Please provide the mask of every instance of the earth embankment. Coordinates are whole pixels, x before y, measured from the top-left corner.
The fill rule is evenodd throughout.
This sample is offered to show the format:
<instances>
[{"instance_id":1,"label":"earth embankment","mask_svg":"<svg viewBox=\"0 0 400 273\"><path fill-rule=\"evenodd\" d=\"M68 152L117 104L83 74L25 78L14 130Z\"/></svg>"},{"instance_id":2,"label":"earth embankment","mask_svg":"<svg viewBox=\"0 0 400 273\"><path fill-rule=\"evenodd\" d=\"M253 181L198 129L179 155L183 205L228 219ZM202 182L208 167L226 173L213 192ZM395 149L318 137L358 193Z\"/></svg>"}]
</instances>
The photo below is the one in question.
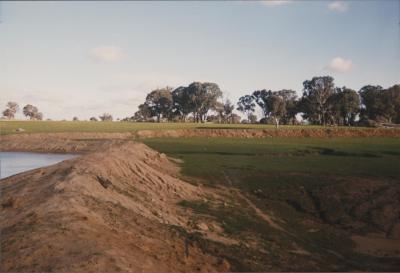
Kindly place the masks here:
<instances>
[{"instance_id":1,"label":"earth embankment","mask_svg":"<svg viewBox=\"0 0 400 273\"><path fill-rule=\"evenodd\" d=\"M27 138L24 145L2 143L2 148L21 150L69 152L86 152L81 156L55 165L26 172L3 179L0 184L2 209L0 214L1 244L2 255L1 264L1 272L48 272L52 271L73 272L134 272L229 271L230 266L226 260L203 253L196 243L189 242L186 236L179 230L193 231L193 227L187 226L189 216L176 204L181 200L195 200L201 197L202 193L200 189L177 178L178 167L168 160L166 156L155 151L142 144L126 140L122 137L100 141L103 136L95 138L91 134L89 141L74 141L64 137L38 136ZM96 152L88 152L96 148Z\"/></svg>"},{"instance_id":2,"label":"earth embankment","mask_svg":"<svg viewBox=\"0 0 400 273\"><path fill-rule=\"evenodd\" d=\"M281 137L303 138L304 137L324 138L339 137L400 137L400 129L372 128L316 128L294 129L280 129L276 130L272 129L266 129L262 130L258 129L211 129L191 129L169 130L141 130L134 133L135 137L140 138L155 138L170 137L174 138L187 137L227 137L250 138Z\"/></svg>"}]
</instances>

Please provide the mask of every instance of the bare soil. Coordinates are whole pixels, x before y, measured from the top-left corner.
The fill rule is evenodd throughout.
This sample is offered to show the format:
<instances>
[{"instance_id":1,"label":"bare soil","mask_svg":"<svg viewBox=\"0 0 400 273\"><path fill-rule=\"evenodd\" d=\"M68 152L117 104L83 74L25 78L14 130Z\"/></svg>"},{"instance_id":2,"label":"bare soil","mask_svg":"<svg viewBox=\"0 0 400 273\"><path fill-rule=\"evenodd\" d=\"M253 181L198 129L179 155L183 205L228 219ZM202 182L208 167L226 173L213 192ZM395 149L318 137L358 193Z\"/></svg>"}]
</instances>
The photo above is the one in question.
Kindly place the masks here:
<instances>
[{"instance_id":1,"label":"bare soil","mask_svg":"<svg viewBox=\"0 0 400 273\"><path fill-rule=\"evenodd\" d=\"M26 172L1 180L0 187L2 193L0 218L2 259L1 260L1 272L37 272L52 271L75 272L132 272L145 271L149 272L216 271L230 271L230 265L226 260L203 252L195 243L189 241L179 228L194 233L196 229L188 225L189 214L175 204L181 200L194 200L202 197L202 190L177 178L178 168L164 155L152 150L143 144L125 141L118 138L98 143L99 152L91 152L74 159L65 161L55 165ZM94 149L90 141L83 143L52 136L43 136L32 146L33 150L80 152ZM17 148L25 150L35 142L31 139ZM212 238L218 240L220 236L211 232L204 232Z\"/></svg>"},{"instance_id":2,"label":"bare soil","mask_svg":"<svg viewBox=\"0 0 400 273\"><path fill-rule=\"evenodd\" d=\"M18 151L41 152L64 153L84 153L104 150L116 144L124 143L127 139L131 139L132 135L129 133L36 133L34 134L21 134L0 136L0 151Z\"/></svg>"}]
</instances>

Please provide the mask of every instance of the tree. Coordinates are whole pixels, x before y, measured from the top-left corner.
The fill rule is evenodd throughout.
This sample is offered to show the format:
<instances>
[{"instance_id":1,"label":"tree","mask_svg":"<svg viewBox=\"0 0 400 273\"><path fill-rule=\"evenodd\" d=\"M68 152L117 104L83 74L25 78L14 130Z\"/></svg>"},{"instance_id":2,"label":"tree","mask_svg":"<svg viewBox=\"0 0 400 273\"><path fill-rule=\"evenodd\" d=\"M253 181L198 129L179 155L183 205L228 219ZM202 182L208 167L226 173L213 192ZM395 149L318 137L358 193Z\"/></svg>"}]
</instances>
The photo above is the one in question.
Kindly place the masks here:
<instances>
[{"instance_id":1,"label":"tree","mask_svg":"<svg viewBox=\"0 0 400 273\"><path fill-rule=\"evenodd\" d=\"M173 102L172 111L173 116L178 117L184 122L185 122L187 117L192 111L191 105L190 102L190 97L187 91L188 91L187 87L180 86L173 91L172 92L172 98Z\"/></svg>"},{"instance_id":2,"label":"tree","mask_svg":"<svg viewBox=\"0 0 400 273\"><path fill-rule=\"evenodd\" d=\"M272 96L272 92L273 91L264 89L262 90L257 90L253 92L252 96L257 104L262 110L263 112L264 118L268 117L269 110L267 108L267 104L266 102L271 94Z\"/></svg>"},{"instance_id":3,"label":"tree","mask_svg":"<svg viewBox=\"0 0 400 273\"><path fill-rule=\"evenodd\" d=\"M100 120L103 121L113 121L113 119L112 115L108 113L104 113L103 115L99 116Z\"/></svg>"},{"instance_id":4,"label":"tree","mask_svg":"<svg viewBox=\"0 0 400 273\"><path fill-rule=\"evenodd\" d=\"M43 120L43 114L41 112L37 112L35 116L36 121L37 120L41 120L39 121Z\"/></svg>"},{"instance_id":5,"label":"tree","mask_svg":"<svg viewBox=\"0 0 400 273\"><path fill-rule=\"evenodd\" d=\"M235 107L230 101L229 99L222 103L218 101L216 103L212 110L214 110L217 114L218 115L212 118L219 123L232 123L233 121L233 111ZM209 119L207 118L207 120L211 120Z\"/></svg>"},{"instance_id":6,"label":"tree","mask_svg":"<svg viewBox=\"0 0 400 273\"><path fill-rule=\"evenodd\" d=\"M2 112L3 116L7 118L8 119L12 119L14 118L14 114L11 109L8 108L6 109Z\"/></svg>"},{"instance_id":7,"label":"tree","mask_svg":"<svg viewBox=\"0 0 400 273\"><path fill-rule=\"evenodd\" d=\"M223 123L225 118L224 113L224 104L221 102L217 101L214 106L213 109L217 114L213 120L219 123ZM207 116L207 121L209 121L208 117Z\"/></svg>"},{"instance_id":8,"label":"tree","mask_svg":"<svg viewBox=\"0 0 400 273\"><path fill-rule=\"evenodd\" d=\"M397 122L398 124L400 121L400 85L395 85L387 89L384 89L380 86L367 85L360 89L359 93L361 97L362 102L361 117L364 119L369 119L377 121Z\"/></svg>"},{"instance_id":9,"label":"tree","mask_svg":"<svg viewBox=\"0 0 400 273\"><path fill-rule=\"evenodd\" d=\"M23 113L25 116L30 118L30 120L42 120L43 118L43 114L40 112L39 112L37 107L30 104L27 104L23 109Z\"/></svg>"},{"instance_id":10,"label":"tree","mask_svg":"<svg viewBox=\"0 0 400 273\"><path fill-rule=\"evenodd\" d=\"M304 117L310 120L310 122L322 125L326 124L328 119L329 101L329 97L335 92L334 83L334 79L329 76L325 76L321 77L314 77L310 80L303 81L304 90L303 88L303 96L302 101L303 105Z\"/></svg>"},{"instance_id":11,"label":"tree","mask_svg":"<svg viewBox=\"0 0 400 273\"><path fill-rule=\"evenodd\" d=\"M151 113L153 113L157 118L157 122L160 122L161 118L162 117L166 117L170 115L171 113L173 101L171 92L171 88L167 87L162 89L158 89L153 91L147 95L145 104L149 107Z\"/></svg>"},{"instance_id":12,"label":"tree","mask_svg":"<svg viewBox=\"0 0 400 273\"><path fill-rule=\"evenodd\" d=\"M140 104L138 107L138 112L137 110L132 118L133 121L140 122L142 122L149 121L147 120L153 116L154 116L151 109L149 107L145 102L144 104Z\"/></svg>"},{"instance_id":13,"label":"tree","mask_svg":"<svg viewBox=\"0 0 400 273\"><path fill-rule=\"evenodd\" d=\"M329 98L331 107L331 116L333 123L341 124L346 125L354 125L355 119L357 115L360 111L360 98L357 92L348 88L344 87L342 88L338 88L336 93Z\"/></svg>"},{"instance_id":14,"label":"tree","mask_svg":"<svg viewBox=\"0 0 400 273\"><path fill-rule=\"evenodd\" d=\"M380 95L383 91L382 87L378 85L376 86L370 85L366 85L360 89L359 93L362 102L361 117L364 118L375 120L377 120L378 117L383 115L384 109L383 101L381 96Z\"/></svg>"},{"instance_id":15,"label":"tree","mask_svg":"<svg viewBox=\"0 0 400 273\"><path fill-rule=\"evenodd\" d=\"M207 113L212 109L216 108L217 104L217 100L223 95L218 85L214 83L205 82L205 83L198 82L194 82L187 87L186 91L188 95L190 107L191 108L196 122L202 122L206 120Z\"/></svg>"},{"instance_id":16,"label":"tree","mask_svg":"<svg viewBox=\"0 0 400 273\"><path fill-rule=\"evenodd\" d=\"M296 92L296 91L288 89L281 89L283 90L275 91L274 94L281 97L285 102L287 101L296 100L297 97Z\"/></svg>"},{"instance_id":17,"label":"tree","mask_svg":"<svg viewBox=\"0 0 400 273\"><path fill-rule=\"evenodd\" d=\"M299 101L295 100L290 100L285 102L286 113L283 117L282 120L284 124L290 124L295 125L297 121L296 116L299 112Z\"/></svg>"},{"instance_id":18,"label":"tree","mask_svg":"<svg viewBox=\"0 0 400 273\"><path fill-rule=\"evenodd\" d=\"M382 112L383 115L389 123L394 122L399 123L400 121L400 85L398 84L384 90L382 95L383 97L382 99L385 106L385 108Z\"/></svg>"},{"instance_id":19,"label":"tree","mask_svg":"<svg viewBox=\"0 0 400 273\"><path fill-rule=\"evenodd\" d=\"M272 118L277 128L278 128L282 120L284 123L288 123L290 121L294 122L297 111L296 92L292 90L282 90L273 92L272 90L258 90L253 92L253 97L262 110L265 117L259 121L262 122L266 122ZM290 107L290 111L288 114L288 105Z\"/></svg>"},{"instance_id":20,"label":"tree","mask_svg":"<svg viewBox=\"0 0 400 273\"><path fill-rule=\"evenodd\" d=\"M229 98L228 101L227 99L223 105L224 122L231 123L233 123L234 122L233 117L233 111L235 107L230 101Z\"/></svg>"},{"instance_id":21,"label":"tree","mask_svg":"<svg viewBox=\"0 0 400 273\"><path fill-rule=\"evenodd\" d=\"M217 107L218 98L222 96L222 93L217 84L205 82L206 83L194 82L187 87L180 87L171 92L171 88L158 89L153 91L147 95L144 105L148 108L152 116L156 116L158 123L163 118L168 118L168 120L181 120L185 121L192 112L194 121L199 122L204 122L209 111ZM138 112L134 114L139 118L142 113Z\"/></svg>"},{"instance_id":22,"label":"tree","mask_svg":"<svg viewBox=\"0 0 400 273\"><path fill-rule=\"evenodd\" d=\"M11 101L6 104L6 109L2 112L3 116L8 118L9 119L14 119L15 115L19 108L18 104L15 102L11 102Z\"/></svg>"},{"instance_id":23,"label":"tree","mask_svg":"<svg viewBox=\"0 0 400 273\"><path fill-rule=\"evenodd\" d=\"M90 121L94 121L95 122L99 120L95 117L91 117L90 120Z\"/></svg>"},{"instance_id":24,"label":"tree","mask_svg":"<svg viewBox=\"0 0 400 273\"><path fill-rule=\"evenodd\" d=\"M253 114L251 114L248 118L248 122L251 123L257 123L257 116Z\"/></svg>"},{"instance_id":25,"label":"tree","mask_svg":"<svg viewBox=\"0 0 400 273\"><path fill-rule=\"evenodd\" d=\"M279 91L274 92L274 94L279 96L284 100L285 106L285 113L282 117L281 119L282 123L287 124L295 124L296 122L296 116L298 113L298 103L297 98L296 91L288 89L284 89Z\"/></svg>"},{"instance_id":26,"label":"tree","mask_svg":"<svg viewBox=\"0 0 400 273\"><path fill-rule=\"evenodd\" d=\"M75 116L73 117L73 121L79 121L79 118Z\"/></svg>"},{"instance_id":27,"label":"tree","mask_svg":"<svg viewBox=\"0 0 400 273\"><path fill-rule=\"evenodd\" d=\"M266 109L268 109L268 116L272 117L274 119L277 130L278 128L280 119L286 114L285 103L284 99L281 96L273 94L273 95L267 97L266 102L265 100L266 105Z\"/></svg>"},{"instance_id":28,"label":"tree","mask_svg":"<svg viewBox=\"0 0 400 273\"><path fill-rule=\"evenodd\" d=\"M386 111L389 122L391 122L400 123L400 83L389 88L385 91L385 102L387 103L387 107Z\"/></svg>"},{"instance_id":29,"label":"tree","mask_svg":"<svg viewBox=\"0 0 400 273\"><path fill-rule=\"evenodd\" d=\"M241 117L238 115L234 113L233 112L230 116L230 123L233 124L237 124L241 122Z\"/></svg>"},{"instance_id":30,"label":"tree","mask_svg":"<svg viewBox=\"0 0 400 273\"><path fill-rule=\"evenodd\" d=\"M208 115L206 119L207 122L220 123L221 121L221 119L219 115Z\"/></svg>"},{"instance_id":31,"label":"tree","mask_svg":"<svg viewBox=\"0 0 400 273\"><path fill-rule=\"evenodd\" d=\"M254 102L254 97L249 95L245 95L245 96L240 97L237 103L237 110L244 113L246 115L248 122L252 123L250 118L253 114L255 110L256 105Z\"/></svg>"}]
</instances>

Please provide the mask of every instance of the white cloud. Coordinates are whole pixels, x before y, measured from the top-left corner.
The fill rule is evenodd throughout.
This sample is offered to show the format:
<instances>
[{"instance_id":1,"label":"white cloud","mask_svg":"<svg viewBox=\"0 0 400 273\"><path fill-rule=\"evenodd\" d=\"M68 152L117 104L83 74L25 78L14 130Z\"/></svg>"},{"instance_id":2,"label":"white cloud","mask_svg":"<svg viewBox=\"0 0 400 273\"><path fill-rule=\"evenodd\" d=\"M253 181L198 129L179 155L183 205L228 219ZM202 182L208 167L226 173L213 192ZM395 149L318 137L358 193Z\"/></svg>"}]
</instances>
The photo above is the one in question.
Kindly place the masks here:
<instances>
[{"instance_id":1,"label":"white cloud","mask_svg":"<svg viewBox=\"0 0 400 273\"><path fill-rule=\"evenodd\" d=\"M95 60L97 60L107 62L114 62L122 60L125 56L125 54L121 48L114 46L99 46L101 47L92 48L89 53L89 56Z\"/></svg>"},{"instance_id":2,"label":"white cloud","mask_svg":"<svg viewBox=\"0 0 400 273\"><path fill-rule=\"evenodd\" d=\"M351 71L353 67L353 64L351 60L350 59L346 59L339 57L334 57L327 66L326 68L331 71L334 72L340 72L342 73Z\"/></svg>"},{"instance_id":3,"label":"white cloud","mask_svg":"<svg viewBox=\"0 0 400 273\"><path fill-rule=\"evenodd\" d=\"M342 1L334 1L328 4L328 8L333 11L344 12L346 12L348 9L348 4Z\"/></svg>"},{"instance_id":4,"label":"white cloud","mask_svg":"<svg viewBox=\"0 0 400 273\"><path fill-rule=\"evenodd\" d=\"M289 0L264 0L266 1L261 1L261 3L269 7L272 7L281 6L289 3L293 1Z\"/></svg>"}]
</instances>

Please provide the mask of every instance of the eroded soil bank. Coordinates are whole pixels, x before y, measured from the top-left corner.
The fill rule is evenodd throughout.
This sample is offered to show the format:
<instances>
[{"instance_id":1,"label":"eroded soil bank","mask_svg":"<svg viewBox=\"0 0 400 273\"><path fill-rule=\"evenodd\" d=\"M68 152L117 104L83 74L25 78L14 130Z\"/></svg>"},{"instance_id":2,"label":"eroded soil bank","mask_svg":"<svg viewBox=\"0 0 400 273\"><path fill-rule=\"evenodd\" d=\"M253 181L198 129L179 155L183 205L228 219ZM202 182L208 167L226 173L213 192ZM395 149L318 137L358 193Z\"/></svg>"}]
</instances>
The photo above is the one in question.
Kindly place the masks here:
<instances>
[{"instance_id":1,"label":"eroded soil bank","mask_svg":"<svg viewBox=\"0 0 400 273\"><path fill-rule=\"evenodd\" d=\"M121 144L132 138L131 133L36 133L34 134L20 134L0 136L0 151L13 151L36 152L63 153L87 153L97 151L103 151L112 146L117 144Z\"/></svg>"},{"instance_id":2,"label":"eroded soil bank","mask_svg":"<svg viewBox=\"0 0 400 273\"><path fill-rule=\"evenodd\" d=\"M192 129L170 130L141 130L135 133L134 135L139 138L183 137L227 137L250 138L281 137L291 137L295 138L310 137L320 138L341 137L400 137L400 129L370 128L333 128L322 128L289 129L280 129L276 130L272 129L266 129L262 130L258 129L211 129Z\"/></svg>"},{"instance_id":3,"label":"eroded soil bank","mask_svg":"<svg viewBox=\"0 0 400 273\"><path fill-rule=\"evenodd\" d=\"M1 202L0 226L1 230L1 272L45 272L52 271L75 272L137 272L230 271L230 265L225 259L202 252L198 245L188 239L187 233L195 232L196 228L188 225L188 214L175 204L181 200L196 200L202 198L202 190L177 178L178 168L163 155L142 144L118 138L101 142L98 150L55 165L26 172L1 180L0 187L2 193ZM39 151L41 146L46 151L68 151L87 152L93 148L91 141L78 142L72 141L63 146L58 139L49 137L46 142L36 142L32 150ZM218 234L210 232L209 236L219 238ZM28 145L18 148L27 149Z\"/></svg>"},{"instance_id":4,"label":"eroded soil bank","mask_svg":"<svg viewBox=\"0 0 400 273\"><path fill-rule=\"evenodd\" d=\"M109 147L119 143L134 139L157 138L169 137L171 138L194 137L221 137L244 138L258 138L279 137L302 138L306 137L317 138L346 137L400 137L400 129L370 128L338 128L312 129L282 129L278 130L268 129L263 130L255 129L191 129L169 130L142 130L130 133L86 133L82 132L70 133L18 133L10 135L0 136L0 151L50 152L57 153L85 153L104 150Z\"/></svg>"},{"instance_id":5,"label":"eroded soil bank","mask_svg":"<svg viewBox=\"0 0 400 273\"><path fill-rule=\"evenodd\" d=\"M283 128L278 130L272 129L248 129L228 128L213 129L215 128L164 130L142 130L125 133L94 133L90 132L60 133L18 133L0 136L0 150L5 151L18 151L57 152L61 153L70 152L87 152L104 149L111 144L120 143L128 139L159 138L168 137L172 138L191 137L221 137L244 138L265 138L272 137L304 138L308 137L313 138L352 137L400 137L400 129L386 128L337 128L333 127L321 128L306 128L289 129Z\"/></svg>"}]
</instances>

